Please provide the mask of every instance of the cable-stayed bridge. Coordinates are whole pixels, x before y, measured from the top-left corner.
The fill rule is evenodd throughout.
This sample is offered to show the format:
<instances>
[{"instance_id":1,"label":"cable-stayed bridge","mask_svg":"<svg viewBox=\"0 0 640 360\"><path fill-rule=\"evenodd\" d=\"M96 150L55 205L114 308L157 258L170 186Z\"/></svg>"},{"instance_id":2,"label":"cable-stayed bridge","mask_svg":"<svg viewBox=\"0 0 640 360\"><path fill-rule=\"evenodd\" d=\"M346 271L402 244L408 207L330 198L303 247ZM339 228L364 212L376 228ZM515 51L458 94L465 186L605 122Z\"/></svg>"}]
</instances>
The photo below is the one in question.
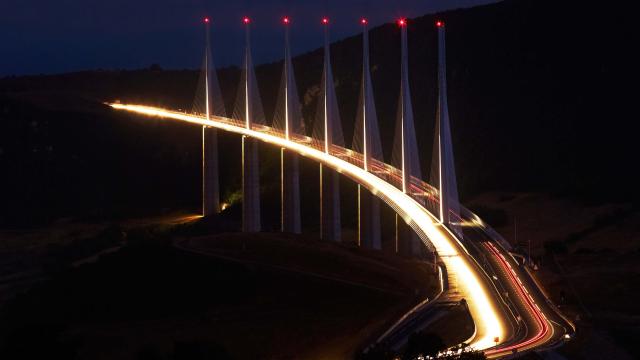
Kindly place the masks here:
<instances>
[{"instance_id":1,"label":"cable-stayed bridge","mask_svg":"<svg viewBox=\"0 0 640 360\"><path fill-rule=\"evenodd\" d=\"M409 83L407 19L399 19L401 39L401 76L392 160L388 163L384 161L373 94L374 90L370 74L368 27L366 19L362 19L363 43L362 79L352 147L347 149L344 139L331 67L329 18L322 19L325 38L323 70L314 127L308 131L304 127L291 58L289 29L291 20L284 17L285 43L283 70L274 119L268 126L263 112L251 55L251 18L242 19L246 30L244 62L235 106L230 118L226 113L211 56L209 18L205 19L206 45L203 67L193 111L188 113L134 104L109 104L115 109L180 121L202 126L203 166L203 215L207 216L220 212L218 169L217 130L228 131L242 136L242 163L243 231L254 232L261 230L258 149L260 141L281 149L281 229L285 232L301 233L299 155L319 162L321 238L328 241L341 241L339 176L343 175L358 183L358 243L363 247L381 249L380 218L380 200L396 212L395 250L405 255L417 256L434 255L442 269L443 285L442 301L465 301L475 325L475 333L466 343L474 349L483 350L488 357L513 356L524 351L546 349L560 344L574 332L572 324L562 316L538 285L529 270L511 255L509 244L478 217L459 203L456 180L446 86L445 25L441 20L435 23L438 33L438 102L433 144L433 157L428 182L422 179ZM413 314L409 313L387 332L399 331Z\"/></svg>"}]
</instances>

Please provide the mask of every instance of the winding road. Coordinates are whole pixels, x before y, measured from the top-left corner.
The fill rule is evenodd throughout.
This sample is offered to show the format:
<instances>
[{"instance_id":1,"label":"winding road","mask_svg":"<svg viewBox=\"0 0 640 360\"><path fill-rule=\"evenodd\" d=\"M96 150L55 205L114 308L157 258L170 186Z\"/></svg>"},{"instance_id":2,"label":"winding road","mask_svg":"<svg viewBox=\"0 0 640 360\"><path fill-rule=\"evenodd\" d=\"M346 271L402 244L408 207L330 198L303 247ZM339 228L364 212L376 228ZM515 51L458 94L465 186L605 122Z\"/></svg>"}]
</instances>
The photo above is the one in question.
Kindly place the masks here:
<instances>
[{"instance_id":1,"label":"winding road","mask_svg":"<svg viewBox=\"0 0 640 360\"><path fill-rule=\"evenodd\" d=\"M411 197L396 186L399 170L387 164L376 163L373 172L364 171L362 164L362 154L334 145L329 153L316 146L310 137L297 135L290 137L288 141L281 132L268 126L254 124L251 128L246 128L244 122L228 118L212 117L208 120L202 114L189 114L155 107L114 103L109 104L113 109L211 127L249 137L292 151L329 167L350 178L366 188L386 203L409 224L427 246L434 249L445 266L449 282L455 285L456 296L465 299L475 326L475 333L468 344L475 349L484 351L488 358L504 357L519 352L556 346L572 335L574 330L571 324L564 319L537 284L525 267L518 263L508 250L508 244L477 216L465 209L460 220L465 235L462 239L440 223L428 209L437 199L437 191L421 179L412 179Z\"/></svg>"}]
</instances>

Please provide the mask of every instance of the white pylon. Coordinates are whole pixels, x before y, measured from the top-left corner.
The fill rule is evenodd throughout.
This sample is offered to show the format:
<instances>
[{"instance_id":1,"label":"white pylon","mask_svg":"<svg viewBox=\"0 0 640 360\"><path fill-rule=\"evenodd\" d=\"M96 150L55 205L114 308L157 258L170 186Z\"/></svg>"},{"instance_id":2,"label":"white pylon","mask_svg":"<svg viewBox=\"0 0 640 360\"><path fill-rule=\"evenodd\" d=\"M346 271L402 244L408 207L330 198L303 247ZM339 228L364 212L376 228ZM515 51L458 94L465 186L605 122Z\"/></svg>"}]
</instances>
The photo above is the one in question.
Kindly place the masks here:
<instances>
[{"instance_id":1,"label":"white pylon","mask_svg":"<svg viewBox=\"0 0 640 360\"><path fill-rule=\"evenodd\" d=\"M372 171L373 159L382 160L382 150L377 121L370 71L368 28L368 21L364 18L360 21L363 28L363 62L360 101L354 134L353 146L354 150L363 152L363 168L368 171ZM358 243L365 248L381 249L380 206L379 199L371 194L366 188L358 184Z\"/></svg>"},{"instance_id":2,"label":"white pylon","mask_svg":"<svg viewBox=\"0 0 640 360\"><path fill-rule=\"evenodd\" d=\"M339 190L339 174L334 170L324 167L320 163L320 237L325 240L334 241L341 241L341 220ZM322 21L325 36L324 45L324 60L322 104L321 103L324 119L324 143L323 149L325 153L330 154L332 146L335 140L333 135L340 130L339 117L338 113L330 59L329 28L329 19L325 17Z\"/></svg>"},{"instance_id":3,"label":"white pylon","mask_svg":"<svg viewBox=\"0 0 640 360\"><path fill-rule=\"evenodd\" d=\"M202 131L202 215L207 216L221 212L220 211L218 162L217 137L217 130L214 128L203 126ZM212 93L219 93L219 90L211 92L212 83L211 78L215 76L215 70L212 65L210 45L210 18L204 18L206 37L204 66L205 108L207 121L211 117L212 108L211 99ZM217 87L217 81L213 81L213 86ZM215 110L220 112L220 108Z\"/></svg>"},{"instance_id":4,"label":"white pylon","mask_svg":"<svg viewBox=\"0 0 640 360\"><path fill-rule=\"evenodd\" d=\"M439 20L436 23L438 34L438 99L436 121L436 135L434 147L434 158L431 164L437 164L437 169L432 168L431 182L438 187L439 193L439 218L440 222L447 226L459 236L463 236L459 222L460 208L458 195L452 142L447 97L446 62L446 55L445 26L444 22Z\"/></svg>"},{"instance_id":5,"label":"white pylon","mask_svg":"<svg viewBox=\"0 0 640 360\"><path fill-rule=\"evenodd\" d=\"M289 152L282 148L281 151L281 231L301 234L300 194L299 177L299 159L297 154ZM288 16L282 19L285 27L285 54L283 70L284 120L284 134L286 139L289 140L291 136L300 132L300 125L301 117L299 114L299 105L291 56L289 38L289 32L290 20ZM278 121L275 119L274 124Z\"/></svg>"},{"instance_id":6,"label":"white pylon","mask_svg":"<svg viewBox=\"0 0 640 360\"><path fill-rule=\"evenodd\" d=\"M394 145L393 162L398 165L401 171L401 182L400 187L404 193L408 194L413 197L415 197L412 187L412 178L421 178L421 175L413 113L409 80L408 46L407 35L407 20L403 18L398 20L398 24L401 34L401 74L400 95ZM419 255L423 246L415 232L396 214L396 249L400 252L407 255ZM422 201L420 197L416 197L416 201Z\"/></svg>"},{"instance_id":7,"label":"white pylon","mask_svg":"<svg viewBox=\"0 0 640 360\"><path fill-rule=\"evenodd\" d=\"M242 182L243 204L243 231L248 232L256 232L261 230L260 207L260 193L258 155L258 147L257 140L243 136L242 143ZM250 37L250 19L246 16L243 20L246 30L245 68L244 86L244 118L246 128L251 129L254 115L254 96L259 96L255 89L258 87L253 82L255 78L251 56Z\"/></svg>"}]
</instances>

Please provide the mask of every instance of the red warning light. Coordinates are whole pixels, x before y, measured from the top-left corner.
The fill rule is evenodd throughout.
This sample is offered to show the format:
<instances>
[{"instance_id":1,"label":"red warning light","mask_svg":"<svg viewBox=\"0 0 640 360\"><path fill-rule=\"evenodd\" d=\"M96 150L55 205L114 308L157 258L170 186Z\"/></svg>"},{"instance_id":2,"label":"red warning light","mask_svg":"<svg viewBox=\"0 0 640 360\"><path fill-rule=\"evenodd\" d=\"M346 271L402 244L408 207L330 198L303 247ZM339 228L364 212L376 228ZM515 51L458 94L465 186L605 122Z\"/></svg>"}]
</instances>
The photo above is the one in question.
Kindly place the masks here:
<instances>
[{"instance_id":1,"label":"red warning light","mask_svg":"<svg viewBox=\"0 0 640 360\"><path fill-rule=\"evenodd\" d=\"M322 24L327 25L329 23L329 19L327 17L323 17L325 18L322 18Z\"/></svg>"},{"instance_id":2,"label":"red warning light","mask_svg":"<svg viewBox=\"0 0 640 360\"><path fill-rule=\"evenodd\" d=\"M444 22L442 21L436 21L436 26L438 27L442 27L444 26Z\"/></svg>"},{"instance_id":3,"label":"red warning light","mask_svg":"<svg viewBox=\"0 0 640 360\"><path fill-rule=\"evenodd\" d=\"M248 17L244 17L243 20L244 24L249 24L250 22L250 18Z\"/></svg>"},{"instance_id":4,"label":"red warning light","mask_svg":"<svg viewBox=\"0 0 640 360\"><path fill-rule=\"evenodd\" d=\"M209 23L210 21L211 20L207 17L205 17L204 20L205 23Z\"/></svg>"},{"instance_id":5,"label":"red warning light","mask_svg":"<svg viewBox=\"0 0 640 360\"><path fill-rule=\"evenodd\" d=\"M400 27L405 27L407 22L405 18L402 18L397 21L397 22Z\"/></svg>"},{"instance_id":6,"label":"red warning light","mask_svg":"<svg viewBox=\"0 0 640 360\"><path fill-rule=\"evenodd\" d=\"M282 20L284 24L288 24L290 23L290 19L288 17L284 17Z\"/></svg>"},{"instance_id":7,"label":"red warning light","mask_svg":"<svg viewBox=\"0 0 640 360\"><path fill-rule=\"evenodd\" d=\"M360 22L361 22L362 25L364 25L368 24L368 20L366 18L362 18Z\"/></svg>"}]
</instances>

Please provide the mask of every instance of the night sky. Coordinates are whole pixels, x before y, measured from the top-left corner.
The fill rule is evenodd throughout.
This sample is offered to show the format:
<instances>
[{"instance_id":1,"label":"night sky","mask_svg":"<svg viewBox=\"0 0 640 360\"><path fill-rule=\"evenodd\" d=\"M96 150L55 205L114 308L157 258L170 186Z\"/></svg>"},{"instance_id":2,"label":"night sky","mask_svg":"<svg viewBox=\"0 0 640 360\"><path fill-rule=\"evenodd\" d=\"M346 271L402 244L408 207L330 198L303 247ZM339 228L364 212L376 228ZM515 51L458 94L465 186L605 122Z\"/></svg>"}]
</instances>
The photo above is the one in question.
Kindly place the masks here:
<instances>
[{"instance_id":1,"label":"night sky","mask_svg":"<svg viewBox=\"0 0 640 360\"><path fill-rule=\"evenodd\" d=\"M330 0L304 1L282 0L237 0L233 1L191 0L1 0L0 5L0 76L47 73L56 73L92 69L131 69L147 67L156 62L164 68L196 68L200 64L203 38L201 20L206 14L213 19L212 36L214 58L218 67L240 63L243 40L241 18L246 15L253 18L254 59L257 64L282 58L282 32L280 20L285 13L293 19L292 47L296 54L321 46L321 29L318 21L325 13L332 18L332 39L343 38L359 31L358 19L365 15L373 26L401 17L413 17L440 10L477 5L493 1L487 0Z\"/></svg>"}]
</instances>

